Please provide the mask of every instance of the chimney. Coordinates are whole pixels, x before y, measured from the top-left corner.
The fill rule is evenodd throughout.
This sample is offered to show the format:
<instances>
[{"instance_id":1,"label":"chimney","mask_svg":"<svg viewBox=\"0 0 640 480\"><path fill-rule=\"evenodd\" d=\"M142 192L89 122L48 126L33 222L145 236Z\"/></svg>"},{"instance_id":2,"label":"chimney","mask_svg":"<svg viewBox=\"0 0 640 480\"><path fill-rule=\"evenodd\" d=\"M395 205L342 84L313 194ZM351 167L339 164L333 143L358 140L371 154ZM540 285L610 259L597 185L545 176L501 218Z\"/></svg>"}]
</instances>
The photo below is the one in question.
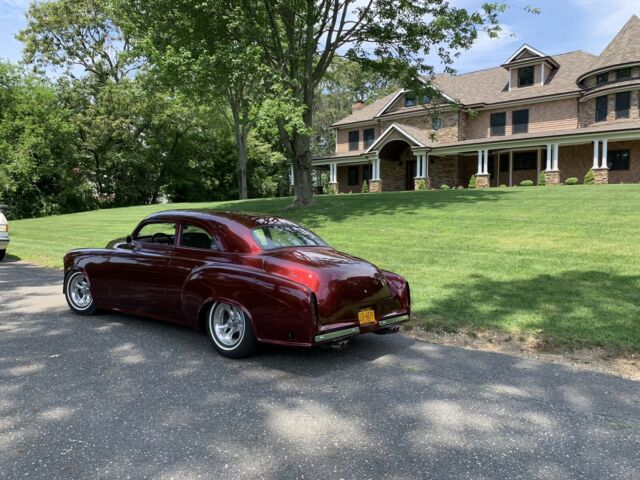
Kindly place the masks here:
<instances>
[{"instance_id":1,"label":"chimney","mask_svg":"<svg viewBox=\"0 0 640 480\"><path fill-rule=\"evenodd\" d=\"M352 113L354 113L360 110L365 107L365 103L362 101L358 101L352 105Z\"/></svg>"}]
</instances>

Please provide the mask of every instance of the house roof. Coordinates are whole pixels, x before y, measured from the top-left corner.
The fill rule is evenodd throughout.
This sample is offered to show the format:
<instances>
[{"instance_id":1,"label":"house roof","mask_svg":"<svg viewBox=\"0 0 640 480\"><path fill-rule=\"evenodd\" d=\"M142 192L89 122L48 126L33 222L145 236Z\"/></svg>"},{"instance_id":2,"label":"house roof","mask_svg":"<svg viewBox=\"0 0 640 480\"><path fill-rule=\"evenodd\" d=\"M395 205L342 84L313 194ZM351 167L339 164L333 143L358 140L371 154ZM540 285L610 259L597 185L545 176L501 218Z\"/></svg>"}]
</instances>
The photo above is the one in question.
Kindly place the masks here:
<instances>
[{"instance_id":1,"label":"house roof","mask_svg":"<svg viewBox=\"0 0 640 480\"><path fill-rule=\"evenodd\" d=\"M499 67L458 75L442 74L434 76L433 85L445 95L465 106L481 106L564 94L577 93L581 91L576 82L576 78L588 70L597 57L591 54L581 51L577 51L550 57L560 66L553 72L545 85L508 90L508 79L503 68ZM388 105L402 90L400 90L379 99L369 105L334 123L334 127L368 121L378 118L382 119L393 113L385 114L384 110ZM409 109L404 109L400 112L395 113L409 113ZM423 107L415 107L415 111L421 111Z\"/></svg>"},{"instance_id":2,"label":"house roof","mask_svg":"<svg viewBox=\"0 0 640 480\"><path fill-rule=\"evenodd\" d=\"M634 63L640 63L640 18L634 14L622 29L610 43L596 60L591 64L589 69L577 80L580 81L587 76L612 67Z\"/></svg>"}]
</instances>

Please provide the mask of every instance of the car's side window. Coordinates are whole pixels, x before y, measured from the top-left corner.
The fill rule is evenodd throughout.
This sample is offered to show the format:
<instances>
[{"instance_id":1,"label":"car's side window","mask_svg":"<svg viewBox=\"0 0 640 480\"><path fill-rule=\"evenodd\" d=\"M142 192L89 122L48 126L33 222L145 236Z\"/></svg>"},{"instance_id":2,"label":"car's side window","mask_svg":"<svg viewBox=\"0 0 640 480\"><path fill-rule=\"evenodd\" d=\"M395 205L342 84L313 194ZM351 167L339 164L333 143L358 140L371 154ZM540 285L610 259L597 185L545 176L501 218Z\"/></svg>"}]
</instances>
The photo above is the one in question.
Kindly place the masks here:
<instances>
[{"instance_id":1,"label":"car's side window","mask_svg":"<svg viewBox=\"0 0 640 480\"><path fill-rule=\"evenodd\" d=\"M180 245L184 247L211 250L218 250L217 245L213 237L208 232L201 228L193 225L183 224L182 227Z\"/></svg>"},{"instance_id":2,"label":"car's side window","mask_svg":"<svg viewBox=\"0 0 640 480\"><path fill-rule=\"evenodd\" d=\"M156 222L146 224L139 229L134 236L134 240L145 243L149 243L165 245L174 245L176 230L176 223L161 222L155 223Z\"/></svg>"}]
</instances>

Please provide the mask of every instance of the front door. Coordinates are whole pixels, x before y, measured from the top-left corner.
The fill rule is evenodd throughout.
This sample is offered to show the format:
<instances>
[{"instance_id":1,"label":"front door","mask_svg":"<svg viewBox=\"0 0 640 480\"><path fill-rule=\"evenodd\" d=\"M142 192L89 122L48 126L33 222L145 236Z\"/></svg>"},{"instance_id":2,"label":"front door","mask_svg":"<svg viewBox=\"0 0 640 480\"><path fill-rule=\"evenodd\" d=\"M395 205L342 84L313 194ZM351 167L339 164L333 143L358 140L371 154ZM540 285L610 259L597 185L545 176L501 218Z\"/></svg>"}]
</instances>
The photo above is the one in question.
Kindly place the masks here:
<instances>
[{"instance_id":1,"label":"front door","mask_svg":"<svg viewBox=\"0 0 640 480\"><path fill-rule=\"evenodd\" d=\"M417 160L407 160L406 163L406 171L405 186L405 190L414 190L415 186L414 185L414 179L417 174Z\"/></svg>"}]
</instances>

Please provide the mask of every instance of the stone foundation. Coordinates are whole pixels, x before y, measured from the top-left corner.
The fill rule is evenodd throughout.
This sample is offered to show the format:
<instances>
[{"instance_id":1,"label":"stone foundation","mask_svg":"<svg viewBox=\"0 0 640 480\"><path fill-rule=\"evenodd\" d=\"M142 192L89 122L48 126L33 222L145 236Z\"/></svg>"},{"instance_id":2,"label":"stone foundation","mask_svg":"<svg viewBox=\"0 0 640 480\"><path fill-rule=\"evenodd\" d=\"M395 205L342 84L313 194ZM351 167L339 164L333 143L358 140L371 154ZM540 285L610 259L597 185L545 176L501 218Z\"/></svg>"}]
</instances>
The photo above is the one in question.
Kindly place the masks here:
<instances>
[{"instance_id":1,"label":"stone foundation","mask_svg":"<svg viewBox=\"0 0 640 480\"><path fill-rule=\"evenodd\" d=\"M554 185L561 185L560 171L544 171L546 183L547 186Z\"/></svg>"},{"instance_id":2,"label":"stone foundation","mask_svg":"<svg viewBox=\"0 0 640 480\"><path fill-rule=\"evenodd\" d=\"M593 183L598 184L608 184L609 169L607 168L603 168L605 169L599 168L601 169L592 169L594 176L595 182Z\"/></svg>"},{"instance_id":3,"label":"stone foundation","mask_svg":"<svg viewBox=\"0 0 640 480\"><path fill-rule=\"evenodd\" d=\"M369 192L372 193L377 193L382 191L382 181L380 180L370 180L369 183Z\"/></svg>"},{"instance_id":4,"label":"stone foundation","mask_svg":"<svg viewBox=\"0 0 640 480\"><path fill-rule=\"evenodd\" d=\"M329 185L330 191L331 191L336 194L339 193L339 183L335 182L331 183L329 183Z\"/></svg>"},{"instance_id":5,"label":"stone foundation","mask_svg":"<svg viewBox=\"0 0 640 480\"><path fill-rule=\"evenodd\" d=\"M476 188L479 189L489 188L490 184L490 175L482 174L476 174Z\"/></svg>"}]
</instances>

